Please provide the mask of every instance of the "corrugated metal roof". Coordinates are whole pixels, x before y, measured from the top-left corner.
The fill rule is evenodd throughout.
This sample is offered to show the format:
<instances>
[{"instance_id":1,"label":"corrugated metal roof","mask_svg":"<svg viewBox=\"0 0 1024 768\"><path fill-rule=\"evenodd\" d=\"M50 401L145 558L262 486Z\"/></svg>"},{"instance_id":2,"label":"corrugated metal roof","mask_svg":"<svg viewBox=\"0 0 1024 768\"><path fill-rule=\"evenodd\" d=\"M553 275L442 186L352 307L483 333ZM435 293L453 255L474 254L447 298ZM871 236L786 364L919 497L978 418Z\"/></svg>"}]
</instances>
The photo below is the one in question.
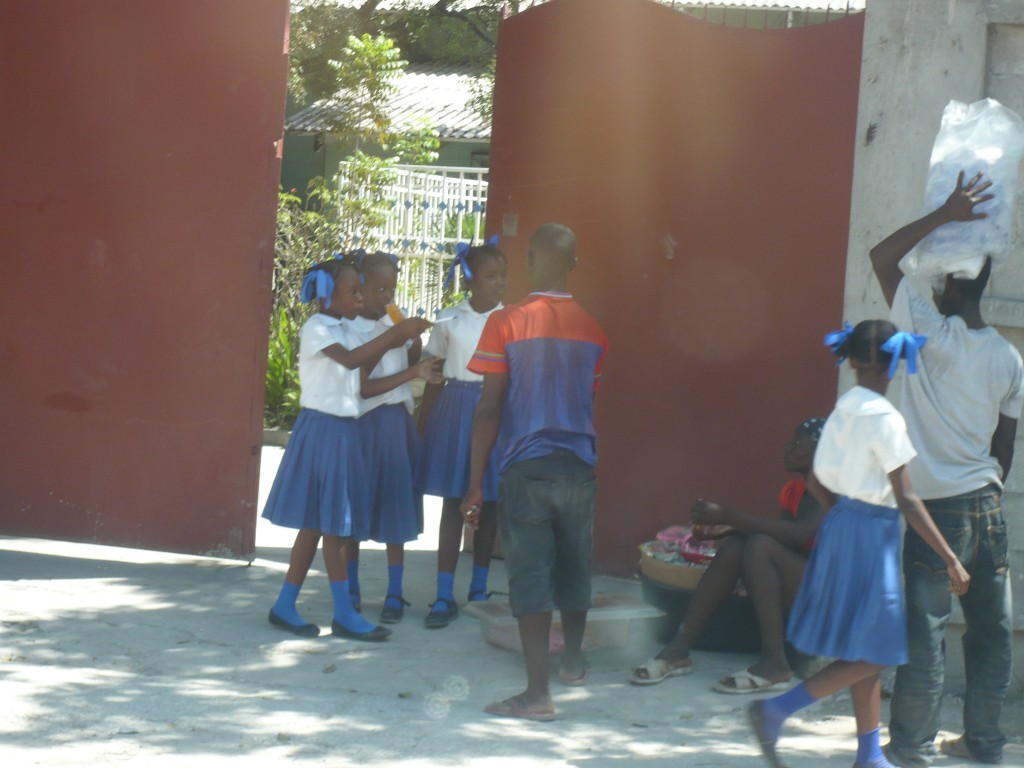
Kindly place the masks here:
<instances>
[{"instance_id":1,"label":"corrugated metal roof","mask_svg":"<svg viewBox=\"0 0 1024 768\"><path fill-rule=\"evenodd\" d=\"M654 0L663 4L680 7L687 6L701 6L733 8L822 11L826 10L859 12L865 9L866 0L690 0ZM378 10L391 10L403 7L415 7L424 8L435 4L437 0L382 0L378 5ZM359 8L363 5L364 0L330 0L333 4L345 7ZM473 0L463 0L463 2L451 4L455 10L463 10L476 4ZM532 5L542 4L548 0L523 0L519 8L523 11ZM309 0L296 0L292 3L296 10L307 4Z\"/></svg>"},{"instance_id":2,"label":"corrugated metal roof","mask_svg":"<svg viewBox=\"0 0 1024 768\"><path fill-rule=\"evenodd\" d=\"M710 8L728 8L762 10L827 11L842 13L848 10L850 13L864 11L866 0L709 0L705 2L685 2L681 0L657 0L660 2L677 7L690 6L706 6Z\"/></svg>"},{"instance_id":3,"label":"corrugated metal roof","mask_svg":"<svg viewBox=\"0 0 1024 768\"><path fill-rule=\"evenodd\" d=\"M480 78L463 68L414 65L396 80L397 92L390 102L390 114L394 127L399 128L413 125L419 120L426 118L442 140L449 141L453 140L490 141L491 126L468 104L473 95L472 87ZM318 132L328 130L331 122L337 115L339 107L334 98L319 101L286 119L285 132Z\"/></svg>"}]
</instances>

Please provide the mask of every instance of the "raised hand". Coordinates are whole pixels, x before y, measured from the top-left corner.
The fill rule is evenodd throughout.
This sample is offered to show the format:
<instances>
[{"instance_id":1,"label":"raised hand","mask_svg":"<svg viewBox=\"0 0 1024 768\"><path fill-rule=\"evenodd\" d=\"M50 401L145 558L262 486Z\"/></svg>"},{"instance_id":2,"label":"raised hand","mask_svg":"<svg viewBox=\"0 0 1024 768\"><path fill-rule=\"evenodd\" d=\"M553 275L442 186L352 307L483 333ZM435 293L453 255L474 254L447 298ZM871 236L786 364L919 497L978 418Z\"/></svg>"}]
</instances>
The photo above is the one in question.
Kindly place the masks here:
<instances>
[{"instance_id":1,"label":"raised hand","mask_svg":"<svg viewBox=\"0 0 1024 768\"><path fill-rule=\"evenodd\" d=\"M395 326L399 331L401 335L408 339L416 338L427 330L432 327L432 323L420 317L411 317L400 321Z\"/></svg>"},{"instance_id":2,"label":"raised hand","mask_svg":"<svg viewBox=\"0 0 1024 768\"><path fill-rule=\"evenodd\" d=\"M988 218L988 213L974 211L975 207L994 198L994 193L982 194L993 185L990 180L983 181L983 174L980 172L964 185L964 171L960 170L956 187L941 207L950 221L973 221Z\"/></svg>"}]
</instances>

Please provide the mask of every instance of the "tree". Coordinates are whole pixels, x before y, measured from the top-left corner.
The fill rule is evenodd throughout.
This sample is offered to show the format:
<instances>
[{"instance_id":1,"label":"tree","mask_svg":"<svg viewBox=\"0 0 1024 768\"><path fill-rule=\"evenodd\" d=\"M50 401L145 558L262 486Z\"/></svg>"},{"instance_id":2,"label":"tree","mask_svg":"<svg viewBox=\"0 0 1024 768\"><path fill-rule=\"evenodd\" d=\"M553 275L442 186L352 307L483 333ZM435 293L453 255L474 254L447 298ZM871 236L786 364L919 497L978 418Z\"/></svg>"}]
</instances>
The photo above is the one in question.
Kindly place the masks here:
<instances>
[{"instance_id":1,"label":"tree","mask_svg":"<svg viewBox=\"0 0 1024 768\"><path fill-rule=\"evenodd\" d=\"M312 180L303 200L294 190L280 191L273 289L273 306L269 339L264 419L268 426L290 427L298 413L297 378L298 329L313 310L301 302L299 291L302 277L309 268L339 250L348 250L356 244L374 246L367 238L370 230L382 223L388 206L383 190L394 178L393 166L398 162L429 163L436 159L437 135L427 124L404 131L395 131L385 107L395 89L394 81L407 66L394 42L385 36L349 36L338 60L328 59L326 64L337 87L337 107L330 131L355 147L348 160L343 185L339 190L322 178ZM379 157L363 151L370 144L391 153L390 157Z\"/></svg>"},{"instance_id":2,"label":"tree","mask_svg":"<svg viewBox=\"0 0 1024 768\"><path fill-rule=\"evenodd\" d=\"M530 3L513 0L405 0L396 6L381 9L382 0L367 0L340 5L338 0L295 0L292 13L289 80L289 109L294 110L335 94L340 86L331 61L341 61L348 36L389 36L412 63L431 63L466 66L484 74L493 70L498 26L504 14L515 13ZM489 114L490 89L486 88L478 97L484 114Z\"/></svg>"}]
</instances>

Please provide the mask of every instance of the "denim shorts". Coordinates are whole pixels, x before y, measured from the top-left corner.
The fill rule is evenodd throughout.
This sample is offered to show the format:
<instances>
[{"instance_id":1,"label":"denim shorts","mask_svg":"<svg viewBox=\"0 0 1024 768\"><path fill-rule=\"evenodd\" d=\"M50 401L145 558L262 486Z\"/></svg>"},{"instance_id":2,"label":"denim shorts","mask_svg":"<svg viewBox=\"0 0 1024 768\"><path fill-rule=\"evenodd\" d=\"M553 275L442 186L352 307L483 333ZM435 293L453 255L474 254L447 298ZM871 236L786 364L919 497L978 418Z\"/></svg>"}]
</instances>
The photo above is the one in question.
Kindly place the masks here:
<instances>
[{"instance_id":1,"label":"denim shorts","mask_svg":"<svg viewBox=\"0 0 1024 768\"><path fill-rule=\"evenodd\" d=\"M591 606L591 572L595 486L594 468L569 451L558 451L549 455L514 463L501 477L497 511L510 588L510 603L514 615L549 612L556 607L562 611L585 611Z\"/></svg>"}]
</instances>

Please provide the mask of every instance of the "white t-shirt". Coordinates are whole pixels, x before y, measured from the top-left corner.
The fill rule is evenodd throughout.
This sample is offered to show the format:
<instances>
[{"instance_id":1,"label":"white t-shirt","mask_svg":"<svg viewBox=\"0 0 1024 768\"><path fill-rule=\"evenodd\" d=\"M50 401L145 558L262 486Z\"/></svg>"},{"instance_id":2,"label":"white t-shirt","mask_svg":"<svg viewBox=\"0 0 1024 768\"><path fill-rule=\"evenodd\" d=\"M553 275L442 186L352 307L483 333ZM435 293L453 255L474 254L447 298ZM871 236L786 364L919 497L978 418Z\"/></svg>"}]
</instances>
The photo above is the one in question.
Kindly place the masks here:
<instances>
[{"instance_id":1,"label":"white t-shirt","mask_svg":"<svg viewBox=\"0 0 1024 768\"><path fill-rule=\"evenodd\" d=\"M1019 418L1024 397L1024 365L1018 351L992 327L970 330L959 316L944 317L931 302L921 297L906 278L898 286L893 302L891 316L898 329L926 335L928 340L918 359L918 373L903 377L900 408L906 420L910 437L920 453L909 469L914 490L924 499L945 498L977 490L990 483L1001 484L1001 467L990 453L992 438L1001 414L1014 419Z\"/></svg>"},{"instance_id":2,"label":"white t-shirt","mask_svg":"<svg viewBox=\"0 0 1024 768\"><path fill-rule=\"evenodd\" d=\"M301 407L307 408L342 417L356 417L360 414L359 381L359 369L351 370L326 356L322 350L336 343L347 349L358 347L344 321L319 312L305 322L300 330L299 371Z\"/></svg>"},{"instance_id":3,"label":"white t-shirt","mask_svg":"<svg viewBox=\"0 0 1024 768\"><path fill-rule=\"evenodd\" d=\"M908 435L904 419L892 404L883 395L861 386L856 386L838 400L823 429L814 457L814 473L822 485L834 493L877 505L895 507L897 502L887 474L911 461L916 453Z\"/></svg>"},{"instance_id":4,"label":"white t-shirt","mask_svg":"<svg viewBox=\"0 0 1024 768\"><path fill-rule=\"evenodd\" d=\"M383 405L404 404L411 415L414 409L414 402L410 383L407 382L382 394L369 398L363 398L360 402L360 415L365 414ZM413 342L409 341L404 346L388 350L371 373L369 379L382 378L402 371L408 368L408 348ZM360 345L365 344L383 333L395 324L385 315L377 321L362 316L351 321L351 327L359 340Z\"/></svg>"},{"instance_id":5,"label":"white t-shirt","mask_svg":"<svg viewBox=\"0 0 1024 768\"><path fill-rule=\"evenodd\" d=\"M430 337L424 349L424 354L433 357L444 358L443 374L446 378L469 382L479 382L483 380L483 376L467 370L467 366L475 351L484 326L489 316L502 307L500 303L490 311L483 313L477 313L466 299L456 306L442 310L438 316L439 320L450 317L452 319L436 324L431 330Z\"/></svg>"}]
</instances>

